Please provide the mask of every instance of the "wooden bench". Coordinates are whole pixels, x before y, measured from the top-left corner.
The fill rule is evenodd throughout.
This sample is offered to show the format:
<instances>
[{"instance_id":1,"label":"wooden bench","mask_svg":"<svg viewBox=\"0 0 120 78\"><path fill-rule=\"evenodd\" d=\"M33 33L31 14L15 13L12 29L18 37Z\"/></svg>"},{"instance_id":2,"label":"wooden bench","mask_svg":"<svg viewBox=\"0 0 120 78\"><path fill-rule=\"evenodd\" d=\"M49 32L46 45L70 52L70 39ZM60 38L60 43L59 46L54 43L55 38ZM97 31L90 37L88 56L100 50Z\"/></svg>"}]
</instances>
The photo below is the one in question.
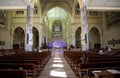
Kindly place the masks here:
<instances>
[{"instance_id":1,"label":"wooden bench","mask_svg":"<svg viewBox=\"0 0 120 78\"><path fill-rule=\"evenodd\" d=\"M120 58L103 58L101 59L89 59L88 62L107 62L116 61L120 61ZM77 58L70 64L73 66L71 66L73 69L78 66L78 64L82 62L83 61L79 59L81 58Z\"/></svg>"},{"instance_id":2,"label":"wooden bench","mask_svg":"<svg viewBox=\"0 0 120 78\"><path fill-rule=\"evenodd\" d=\"M0 78L27 78L27 74L26 70L16 70L4 69L0 69Z\"/></svg>"},{"instance_id":3,"label":"wooden bench","mask_svg":"<svg viewBox=\"0 0 120 78\"><path fill-rule=\"evenodd\" d=\"M92 74L92 71L98 71L111 69L120 70L120 67L108 67L104 68L88 68L87 72L87 76L90 78L91 78ZM119 76L120 76L120 75L119 74ZM116 77L115 76L115 78L116 78Z\"/></svg>"},{"instance_id":4,"label":"wooden bench","mask_svg":"<svg viewBox=\"0 0 120 78\"><path fill-rule=\"evenodd\" d=\"M119 78L120 76L120 71L115 69L109 69L105 70L93 71L92 72L95 76L95 78Z\"/></svg>"},{"instance_id":5,"label":"wooden bench","mask_svg":"<svg viewBox=\"0 0 120 78\"><path fill-rule=\"evenodd\" d=\"M13 69L26 70L27 72L27 76L31 76L32 74L32 78L35 78L36 76L36 71L35 64L31 63L22 63L16 64L18 63L14 64L16 63L0 63L0 69L11 69L9 70Z\"/></svg>"},{"instance_id":6,"label":"wooden bench","mask_svg":"<svg viewBox=\"0 0 120 78\"><path fill-rule=\"evenodd\" d=\"M37 69L38 76L40 74L41 70L41 65L40 60L0 60L0 63L18 63L16 64L23 63L31 63L35 64L35 68Z\"/></svg>"},{"instance_id":7,"label":"wooden bench","mask_svg":"<svg viewBox=\"0 0 120 78\"><path fill-rule=\"evenodd\" d=\"M39 52L41 53L37 52L27 52L29 53L24 53L11 55L2 57L0 57L0 60L40 60L41 70L42 70L48 61L51 55L50 52Z\"/></svg>"},{"instance_id":8,"label":"wooden bench","mask_svg":"<svg viewBox=\"0 0 120 78\"><path fill-rule=\"evenodd\" d=\"M113 67L119 67L120 65L120 61L114 61L116 62L112 61L114 62L90 62L84 63L80 63L77 69L78 72L80 77L82 77L82 72L84 71L88 73L87 70L90 68L100 68Z\"/></svg>"}]
</instances>

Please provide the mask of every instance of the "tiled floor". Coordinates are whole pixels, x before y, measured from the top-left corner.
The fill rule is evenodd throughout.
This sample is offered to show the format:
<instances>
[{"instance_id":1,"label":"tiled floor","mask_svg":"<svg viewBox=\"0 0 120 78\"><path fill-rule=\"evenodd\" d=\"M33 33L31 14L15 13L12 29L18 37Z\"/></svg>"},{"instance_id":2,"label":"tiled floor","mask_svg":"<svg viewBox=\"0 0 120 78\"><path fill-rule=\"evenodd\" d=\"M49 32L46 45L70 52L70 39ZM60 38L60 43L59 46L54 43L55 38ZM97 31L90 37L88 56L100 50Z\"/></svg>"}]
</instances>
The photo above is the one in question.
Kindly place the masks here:
<instances>
[{"instance_id":1,"label":"tiled floor","mask_svg":"<svg viewBox=\"0 0 120 78\"><path fill-rule=\"evenodd\" d=\"M76 77L74 73L67 62L63 56L63 52L52 52L52 54L50 55L52 55L50 59L44 69L41 73L39 77L37 78L76 78Z\"/></svg>"}]
</instances>

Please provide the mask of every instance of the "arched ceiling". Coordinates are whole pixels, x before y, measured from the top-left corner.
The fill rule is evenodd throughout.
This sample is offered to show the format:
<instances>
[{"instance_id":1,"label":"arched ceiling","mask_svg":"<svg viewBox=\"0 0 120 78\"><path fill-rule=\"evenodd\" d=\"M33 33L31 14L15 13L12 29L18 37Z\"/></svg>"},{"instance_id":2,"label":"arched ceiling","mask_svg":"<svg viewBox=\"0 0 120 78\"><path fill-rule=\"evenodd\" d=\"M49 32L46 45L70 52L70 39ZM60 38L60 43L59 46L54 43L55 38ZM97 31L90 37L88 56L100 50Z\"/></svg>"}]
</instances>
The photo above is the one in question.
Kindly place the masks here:
<instances>
[{"instance_id":1,"label":"arched ceiling","mask_svg":"<svg viewBox=\"0 0 120 78\"><path fill-rule=\"evenodd\" d=\"M87 9L94 10L103 10L101 11L106 10L120 10L120 0L86 0L88 1L87 4Z\"/></svg>"},{"instance_id":2,"label":"arched ceiling","mask_svg":"<svg viewBox=\"0 0 120 78\"><path fill-rule=\"evenodd\" d=\"M63 9L58 7L56 7L48 11L48 13L46 15L47 19L53 20L57 20L62 19L63 20L67 20L68 16L67 12Z\"/></svg>"},{"instance_id":3,"label":"arched ceiling","mask_svg":"<svg viewBox=\"0 0 120 78\"><path fill-rule=\"evenodd\" d=\"M66 3L71 7L73 6L73 1L75 0L40 0L42 5L42 8L45 7L46 4L50 2L60 2L63 3L61 2Z\"/></svg>"},{"instance_id":4,"label":"arched ceiling","mask_svg":"<svg viewBox=\"0 0 120 78\"><path fill-rule=\"evenodd\" d=\"M0 9L3 10L7 9L7 10L11 9L9 10L14 9L26 9L27 4L27 0L0 0Z\"/></svg>"},{"instance_id":5,"label":"arched ceiling","mask_svg":"<svg viewBox=\"0 0 120 78\"><path fill-rule=\"evenodd\" d=\"M79 1L84 1L82 2L87 1L87 9L92 10L120 10L120 0L81 0ZM0 10L11 9L26 9L27 3L28 0L0 0ZM40 1L42 9L43 8L47 5L45 4L52 3L60 3L61 4L66 3L71 9L74 5L74 1L77 1L75 0L38 0L38 3ZM32 0L35 1L37 0Z\"/></svg>"},{"instance_id":6,"label":"arched ceiling","mask_svg":"<svg viewBox=\"0 0 120 78\"><path fill-rule=\"evenodd\" d=\"M49 21L50 26L54 21L58 20L62 22L66 22L69 21L70 17L69 19L69 15L63 8L57 7L55 7L51 9L46 13L45 17L45 21L47 25Z\"/></svg>"}]
</instances>

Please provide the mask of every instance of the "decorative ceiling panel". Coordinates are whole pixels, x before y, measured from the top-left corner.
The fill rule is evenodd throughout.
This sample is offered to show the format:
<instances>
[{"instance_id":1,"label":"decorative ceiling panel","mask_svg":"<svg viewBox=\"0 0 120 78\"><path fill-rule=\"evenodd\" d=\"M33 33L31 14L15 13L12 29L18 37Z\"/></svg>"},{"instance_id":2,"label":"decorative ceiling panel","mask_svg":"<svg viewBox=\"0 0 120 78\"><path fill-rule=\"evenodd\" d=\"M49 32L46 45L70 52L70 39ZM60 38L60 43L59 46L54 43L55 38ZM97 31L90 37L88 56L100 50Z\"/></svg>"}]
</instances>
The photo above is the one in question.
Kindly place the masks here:
<instances>
[{"instance_id":1,"label":"decorative ceiling panel","mask_svg":"<svg viewBox=\"0 0 120 78\"><path fill-rule=\"evenodd\" d=\"M43 7L47 4L45 3L54 2L59 2L68 3L71 8L73 5L74 0L40 0L41 2L42 7Z\"/></svg>"},{"instance_id":2,"label":"decorative ceiling panel","mask_svg":"<svg viewBox=\"0 0 120 78\"><path fill-rule=\"evenodd\" d=\"M0 0L0 9L26 9L27 4L27 0Z\"/></svg>"},{"instance_id":3,"label":"decorative ceiling panel","mask_svg":"<svg viewBox=\"0 0 120 78\"><path fill-rule=\"evenodd\" d=\"M110 9L108 10L112 9L111 10L115 9L120 10L120 0L88 0L88 3L87 8L92 9L96 9L97 11L98 7L100 9Z\"/></svg>"}]
</instances>

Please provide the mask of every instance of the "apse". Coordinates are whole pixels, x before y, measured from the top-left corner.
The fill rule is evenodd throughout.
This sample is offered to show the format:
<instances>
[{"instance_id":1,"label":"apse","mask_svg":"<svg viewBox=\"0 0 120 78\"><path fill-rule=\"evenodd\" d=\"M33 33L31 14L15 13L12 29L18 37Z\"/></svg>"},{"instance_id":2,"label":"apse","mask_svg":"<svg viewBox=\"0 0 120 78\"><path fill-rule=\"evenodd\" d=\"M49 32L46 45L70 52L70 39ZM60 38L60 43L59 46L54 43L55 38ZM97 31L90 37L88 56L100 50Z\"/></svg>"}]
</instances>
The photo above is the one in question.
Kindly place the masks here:
<instances>
[{"instance_id":1,"label":"apse","mask_svg":"<svg viewBox=\"0 0 120 78\"><path fill-rule=\"evenodd\" d=\"M59 47L63 48L66 47L66 44L63 42L57 39L55 41L48 44L49 49L50 48L54 47L58 48L56 47L60 48Z\"/></svg>"}]
</instances>

